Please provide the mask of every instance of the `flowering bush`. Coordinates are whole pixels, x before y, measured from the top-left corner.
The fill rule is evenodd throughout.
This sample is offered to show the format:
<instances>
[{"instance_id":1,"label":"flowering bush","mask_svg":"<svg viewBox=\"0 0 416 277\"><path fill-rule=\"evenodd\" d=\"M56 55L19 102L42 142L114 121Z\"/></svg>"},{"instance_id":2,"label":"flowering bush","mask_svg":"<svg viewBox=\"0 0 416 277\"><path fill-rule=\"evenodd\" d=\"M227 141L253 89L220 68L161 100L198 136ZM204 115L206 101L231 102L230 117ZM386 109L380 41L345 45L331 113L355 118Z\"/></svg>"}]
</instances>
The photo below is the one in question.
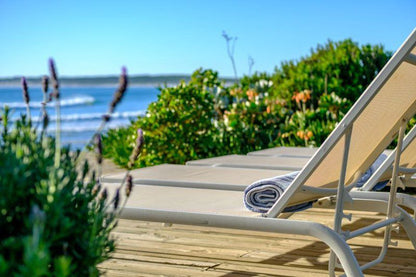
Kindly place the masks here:
<instances>
[{"instance_id":1,"label":"flowering bush","mask_svg":"<svg viewBox=\"0 0 416 277\"><path fill-rule=\"evenodd\" d=\"M228 87L218 80L218 73L210 70L197 70L189 83L181 82L178 86L162 89L158 100L150 105L146 117L139 118L130 127L109 131L105 139L106 145L110 145L106 154L120 164L125 166L128 156L119 147L118 141L127 139L133 144L135 128L143 128L148 139L141 165L151 165L163 163L183 163L190 160L233 153L246 153L250 151L276 146L319 146L363 91L369 84L391 56L391 52L385 52L382 46L359 45L349 40L337 42L330 41L324 46L319 45L310 55L299 60L282 63L273 74L257 73L251 76L244 76L239 82Z\"/></svg>"}]
</instances>

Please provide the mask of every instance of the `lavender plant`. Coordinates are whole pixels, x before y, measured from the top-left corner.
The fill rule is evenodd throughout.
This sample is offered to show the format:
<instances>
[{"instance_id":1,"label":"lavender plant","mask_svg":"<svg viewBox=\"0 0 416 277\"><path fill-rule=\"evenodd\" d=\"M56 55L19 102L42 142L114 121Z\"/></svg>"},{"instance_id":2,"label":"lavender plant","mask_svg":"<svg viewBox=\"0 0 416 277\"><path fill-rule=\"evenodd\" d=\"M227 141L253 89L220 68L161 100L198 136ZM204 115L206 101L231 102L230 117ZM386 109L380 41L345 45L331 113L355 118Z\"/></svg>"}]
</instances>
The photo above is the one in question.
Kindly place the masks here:
<instances>
[{"instance_id":1,"label":"lavender plant","mask_svg":"<svg viewBox=\"0 0 416 277\"><path fill-rule=\"evenodd\" d=\"M99 276L98 264L109 258L115 247L115 239L110 235L117 223L117 217L131 192L133 180L127 171L125 180L120 185L114 197L110 201L106 188L102 188L98 178L101 173L102 147L101 141L97 139L97 149L100 154L97 156L98 172L91 170L88 162L84 161L81 169L76 168L77 163L81 163L79 151L73 152L67 147L60 148L59 129L55 138L44 135L47 124L43 123L41 135L26 116L22 116L12 127L9 122L10 110L6 107L3 111L1 123L3 127L0 134L0 276L14 275L23 276ZM59 120L59 83L55 63L50 59L50 72L53 90L52 95L57 107L57 120ZM124 69L122 75L123 84L116 92L116 96L110 106L113 111L127 87L127 77ZM23 78L22 83L25 102L29 108L29 97L27 85ZM43 78L44 104L47 100L48 78ZM141 137L139 146L131 156L136 159L144 139ZM111 115L107 114L104 121L109 122ZM43 112L44 120L48 118L45 108ZM123 186L126 186L125 191L123 198Z\"/></svg>"}]
</instances>

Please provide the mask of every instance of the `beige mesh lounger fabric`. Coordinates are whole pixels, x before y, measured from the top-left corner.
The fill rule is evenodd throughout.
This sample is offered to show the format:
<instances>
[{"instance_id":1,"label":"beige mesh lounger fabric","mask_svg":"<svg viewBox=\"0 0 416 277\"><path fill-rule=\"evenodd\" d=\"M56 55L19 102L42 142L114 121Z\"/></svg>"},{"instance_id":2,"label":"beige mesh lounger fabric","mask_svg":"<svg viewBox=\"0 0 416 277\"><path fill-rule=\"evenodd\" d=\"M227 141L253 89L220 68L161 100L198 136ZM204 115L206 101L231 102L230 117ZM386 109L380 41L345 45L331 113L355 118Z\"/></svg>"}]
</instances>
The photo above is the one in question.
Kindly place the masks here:
<instances>
[{"instance_id":1,"label":"beige mesh lounger fabric","mask_svg":"<svg viewBox=\"0 0 416 277\"><path fill-rule=\"evenodd\" d=\"M226 193L237 194L231 197L238 197L239 191L229 191L219 190L218 184L207 184L203 187L197 182L194 189L192 181L178 188L168 183L159 185L160 180L152 180L153 184L146 183L148 193L153 191L152 196L147 195L145 199L138 198L129 200L121 215L123 218L186 224L297 234L317 237L329 246L332 252L329 263L329 273L333 277L337 257L347 276L363 276L362 270L382 261L390 241L390 234L393 224L401 224L416 249L416 221L396 204L397 174L401 150L397 153L394 165L391 189L388 201L381 199L375 199L376 192L348 192L354 183L386 148L394 138L398 137L398 149L402 148L404 131L408 121L416 113L416 29L408 38L318 150L271 209L260 217L255 215L249 216L242 208L242 203L233 203L239 199L227 201ZM275 218L290 204L304 203L331 194L336 196L333 228L314 222ZM348 239L385 227L385 239L380 257L361 267L347 243ZM368 211L372 210L387 213L386 220L362 228L349 233L344 233L341 227L344 214L344 202L352 201L351 209L364 207ZM169 196L182 189L191 191L182 194L176 193L179 198L176 203L161 203L168 200ZM134 172L139 176L145 171L149 173L152 169L141 169ZM195 170L202 167L182 166ZM195 177L202 176L204 172L198 172ZM139 194L136 189L139 185L134 188L134 195ZM243 172L248 169L233 169ZM106 176L108 181L113 176ZM168 191L166 185L173 189ZM194 195L198 191L199 197Z\"/></svg>"}]
</instances>

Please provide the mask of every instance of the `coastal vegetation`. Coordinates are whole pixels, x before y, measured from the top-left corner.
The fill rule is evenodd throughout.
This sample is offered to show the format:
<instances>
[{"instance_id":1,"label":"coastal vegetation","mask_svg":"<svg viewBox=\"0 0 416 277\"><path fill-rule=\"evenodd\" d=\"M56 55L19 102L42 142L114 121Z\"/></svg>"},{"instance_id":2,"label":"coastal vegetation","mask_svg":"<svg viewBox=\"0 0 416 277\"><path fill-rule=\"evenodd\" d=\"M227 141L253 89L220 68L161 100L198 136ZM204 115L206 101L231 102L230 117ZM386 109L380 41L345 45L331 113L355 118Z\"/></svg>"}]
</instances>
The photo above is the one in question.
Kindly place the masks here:
<instances>
[{"instance_id":1,"label":"coastal vegetation","mask_svg":"<svg viewBox=\"0 0 416 277\"><path fill-rule=\"evenodd\" d=\"M335 126L378 73L392 55L380 45L360 45L348 39L337 42L329 41L324 45L318 45L310 54L295 61L284 62L271 74L258 72L250 76L245 76L229 85L218 77L218 73L212 70L197 69L188 81L182 80L175 86L159 87L160 93L158 100L149 105L146 115L138 118L127 127L109 130L102 140L105 146L104 155L122 166L126 166L135 141L137 128L143 129L146 141L141 158L134 166L147 166L165 163L183 163L190 160L235 153L244 154L251 151L277 146L319 146L325 139ZM126 141L128 148L121 145L119 141Z\"/></svg>"}]
</instances>

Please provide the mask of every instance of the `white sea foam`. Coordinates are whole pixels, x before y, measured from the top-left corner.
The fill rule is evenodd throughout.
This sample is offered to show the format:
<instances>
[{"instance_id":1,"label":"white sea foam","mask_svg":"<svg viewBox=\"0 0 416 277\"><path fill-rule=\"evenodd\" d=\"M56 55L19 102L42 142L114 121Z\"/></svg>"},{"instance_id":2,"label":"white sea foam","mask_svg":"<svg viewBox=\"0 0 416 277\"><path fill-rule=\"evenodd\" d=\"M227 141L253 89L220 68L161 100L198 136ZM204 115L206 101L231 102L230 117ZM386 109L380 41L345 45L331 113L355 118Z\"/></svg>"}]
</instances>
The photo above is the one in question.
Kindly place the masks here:
<instances>
[{"instance_id":1,"label":"white sea foam","mask_svg":"<svg viewBox=\"0 0 416 277\"><path fill-rule=\"evenodd\" d=\"M76 123L66 123L61 125L61 133L63 133L63 138L65 137L65 133L74 133L87 132L96 131L99 125L99 121L93 121L95 122L83 123L82 124ZM110 122L106 124L105 130L110 129L116 128L128 125L129 121L121 119L120 120L110 121ZM56 129L56 125L54 124L49 125L47 131L49 133L54 133Z\"/></svg>"},{"instance_id":2,"label":"white sea foam","mask_svg":"<svg viewBox=\"0 0 416 277\"><path fill-rule=\"evenodd\" d=\"M80 114L69 114L65 115L65 114L61 115L61 121L84 121L97 120L101 120L104 114L102 113L82 113ZM144 115L146 113L143 111L128 111L124 112L116 112L111 115L111 119L131 119L135 118L140 115ZM33 116L32 119L33 122L38 122L42 120L42 118L38 116ZM50 122L56 121L56 116L50 116L49 120L52 121ZM20 117L16 117L12 119L15 120L19 118Z\"/></svg>"},{"instance_id":3,"label":"white sea foam","mask_svg":"<svg viewBox=\"0 0 416 277\"><path fill-rule=\"evenodd\" d=\"M95 100L93 97L89 96L77 96L77 97L65 99L62 99L60 102L61 106L73 106L78 105L93 104Z\"/></svg>"},{"instance_id":4,"label":"white sea foam","mask_svg":"<svg viewBox=\"0 0 416 277\"><path fill-rule=\"evenodd\" d=\"M62 106L73 106L86 105L93 104L95 100L92 96L84 95L80 95L76 96L74 96L74 97L61 99L60 104ZM9 106L7 107L14 108L26 108L26 104L23 102L0 102L0 107ZM28 105L32 108L41 108L42 106L42 102L38 101L31 101ZM47 104L47 106L52 106L55 104L52 102Z\"/></svg>"}]
</instances>

